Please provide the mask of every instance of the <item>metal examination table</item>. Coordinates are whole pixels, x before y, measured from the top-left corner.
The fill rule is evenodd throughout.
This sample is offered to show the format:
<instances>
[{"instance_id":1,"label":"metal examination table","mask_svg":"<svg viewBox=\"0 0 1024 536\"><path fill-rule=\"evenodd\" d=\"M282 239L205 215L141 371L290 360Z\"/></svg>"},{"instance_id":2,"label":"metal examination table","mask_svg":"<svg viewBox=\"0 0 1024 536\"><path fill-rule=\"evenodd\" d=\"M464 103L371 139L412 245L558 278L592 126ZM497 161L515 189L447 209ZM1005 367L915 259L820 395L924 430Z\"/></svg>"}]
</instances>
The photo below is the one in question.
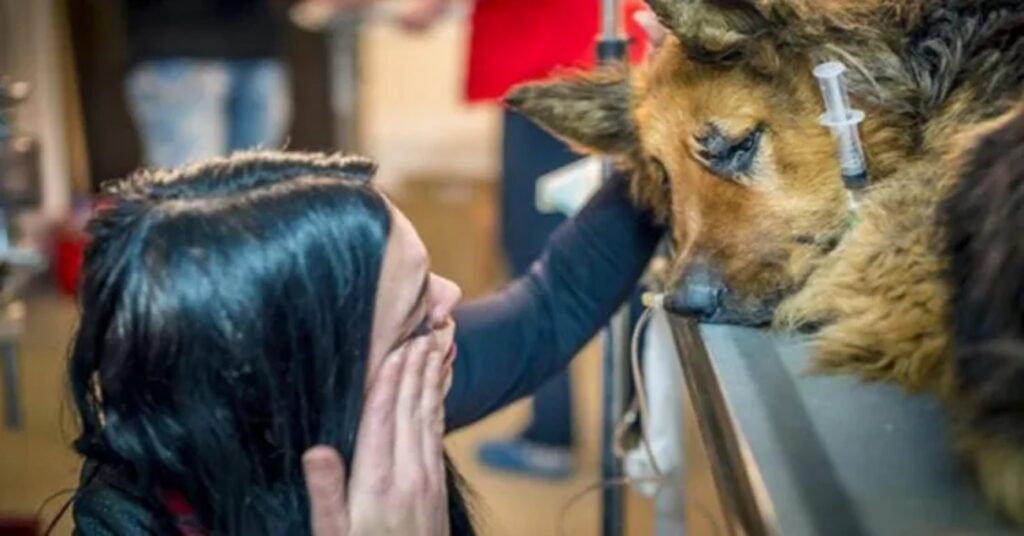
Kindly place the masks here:
<instances>
[{"instance_id":1,"label":"metal examination table","mask_svg":"<svg viewBox=\"0 0 1024 536\"><path fill-rule=\"evenodd\" d=\"M861 535L938 536L947 535L1018 534L987 508L968 474L953 456L947 418L936 400L925 396L909 396L893 385L864 383L852 377L807 375L808 353L803 340L752 329L727 326L699 326L688 319L672 318L670 324L702 441L708 454L727 534L800 536L804 535L855 536Z\"/></svg>"}]
</instances>

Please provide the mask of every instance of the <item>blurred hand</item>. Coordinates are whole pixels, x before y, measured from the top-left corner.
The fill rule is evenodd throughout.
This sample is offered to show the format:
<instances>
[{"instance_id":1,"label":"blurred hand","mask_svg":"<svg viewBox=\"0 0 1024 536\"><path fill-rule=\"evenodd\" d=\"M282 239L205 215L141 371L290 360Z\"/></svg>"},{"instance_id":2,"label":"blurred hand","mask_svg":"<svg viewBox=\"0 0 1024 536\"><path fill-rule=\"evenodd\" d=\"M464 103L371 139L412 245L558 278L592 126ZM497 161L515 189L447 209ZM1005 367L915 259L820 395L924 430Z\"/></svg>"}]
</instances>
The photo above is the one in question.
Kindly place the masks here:
<instances>
[{"instance_id":1,"label":"blurred hand","mask_svg":"<svg viewBox=\"0 0 1024 536\"><path fill-rule=\"evenodd\" d=\"M301 28L311 31L320 31L324 29L338 16L367 6L374 0L302 0L292 7L289 14L292 21Z\"/></svg>"},{"instance_id":2,"label":"blurred hand","mask_svg":"<svg viewBox=\"0 0 1024 536\"><path fill-rule=\"evenodd\" d=\"M429 337L420 337L405 344L387 357L368 387L349 481L346 487L345 466L336 450L319 445L306 452L303 459L307 487L310 498L311 524L314 536L444 536L450 534L442 441L444 429L444 391L450 365L432 346Z\"/></svg>"},{"instance_id":3,"label":"blurred hand","mask_svg":"<svg viewBox=\"0 0 1024 536\"><path fill-rule=\"evenodd\" d=\"M656 15L648 9L635 12L633 17L635 22L643 29L648 38L649 47L652 49L656 48L662 44L669 34L667 29L661 25Z\"/></svg>"},{"instance_id":4,"label":"blurred hand","mask_svg":"<svg viewBox=\"0 0 1024 536\"><path fill-rule=\"evenodd\" d=\"M444 11L446 4L446 0L408 0L403 7L399 16L399 22L407 31L419 33L429 29L437 20Z\"/></svg>"},{"instance_id":5,"label":"blurred hand","mask_svg":"<svg viewBox=\"0 0 1024 536\"><path fill-rule=\"evenodd\" d=\"M326 7L330 7L336 10L345 11L362 8L372 4L375 0L304 0L305 3L319 4Z\"/></svg>"}]
</instances>

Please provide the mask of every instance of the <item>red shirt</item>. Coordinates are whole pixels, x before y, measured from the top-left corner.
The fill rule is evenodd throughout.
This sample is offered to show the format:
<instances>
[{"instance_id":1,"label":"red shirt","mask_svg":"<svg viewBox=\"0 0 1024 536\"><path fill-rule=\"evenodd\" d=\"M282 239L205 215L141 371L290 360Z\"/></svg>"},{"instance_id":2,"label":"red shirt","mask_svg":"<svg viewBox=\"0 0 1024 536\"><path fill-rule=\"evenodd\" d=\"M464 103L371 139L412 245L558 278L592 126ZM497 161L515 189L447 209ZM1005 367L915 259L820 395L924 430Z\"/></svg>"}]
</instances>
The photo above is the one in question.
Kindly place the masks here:
<instances>
[{"instance_id":1,"label":"red shirt","mask_svg":"<svg viewBox=\"0 0 1024 536\"><path fill-rule=\"evenodd\" d=\"M476 0L472 19L472 32L467 82L467 98L471 101L499 99L513 86L520 83L547 77L556 69L572 67L587 68L595 64L597 41L600 23L600 0ZM643 31L632 21L632 14L643 6L641 0L626 0L626 30L631 37L630 58L637 62L644 53Z\"/></svg>"}]
</instances>

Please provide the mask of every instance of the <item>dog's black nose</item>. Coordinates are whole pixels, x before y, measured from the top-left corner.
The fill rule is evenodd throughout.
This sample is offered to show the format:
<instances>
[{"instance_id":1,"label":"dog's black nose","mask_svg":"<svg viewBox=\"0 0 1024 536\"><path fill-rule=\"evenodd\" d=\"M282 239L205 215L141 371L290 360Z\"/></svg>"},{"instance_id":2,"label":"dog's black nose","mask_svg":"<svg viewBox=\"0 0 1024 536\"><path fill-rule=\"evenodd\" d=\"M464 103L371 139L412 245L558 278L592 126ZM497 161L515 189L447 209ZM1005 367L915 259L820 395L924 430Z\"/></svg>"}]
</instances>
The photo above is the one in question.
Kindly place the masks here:
<instances>
[{"instance_id":1,"label":"dog's black nose","mask_svg":"<svg viewBox=\"0 0 1024 536\"><path fill-rule=\"evenodd\" d=\"M724 283L710 268L702 264L696 264L688 270L672 294L666 297L665 308L672 313L686 316L711 317L723 307L726 288Z\"/></svg>"}]
</instances>

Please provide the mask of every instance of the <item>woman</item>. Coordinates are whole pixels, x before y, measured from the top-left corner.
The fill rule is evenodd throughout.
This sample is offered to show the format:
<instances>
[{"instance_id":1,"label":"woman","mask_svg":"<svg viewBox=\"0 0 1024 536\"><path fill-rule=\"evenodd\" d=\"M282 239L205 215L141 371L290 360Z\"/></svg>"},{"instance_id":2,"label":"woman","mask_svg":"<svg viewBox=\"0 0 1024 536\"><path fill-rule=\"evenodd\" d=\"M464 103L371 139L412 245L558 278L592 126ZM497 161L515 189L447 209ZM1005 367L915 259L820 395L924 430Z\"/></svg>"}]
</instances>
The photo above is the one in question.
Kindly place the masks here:
<instances>
[{"instance_id":1,"label":"woman","mask_svg":"<svg viewBox=\"0 0 1024 536\"><path fill-rule=\"evenodd\" d=\"M455 308L460 293L453 284L430 273L426 251L411 225L369 182L374 166L363 159L264 152L242 154L176 170L144 172L107 188L106 208L94 220L81 291L82 317L69 364L70 381L83 428L74 446L87 459L75 505L76 526L82 534L168 533L289 534L310 532L303 454L316 445L306 458L310 470L331 463L331 448L352 463L346 488L348 533L379 523L403 534L473 533L455 475L442 461L442 432L466 425L529 393L562 369L630 292L661 235L645 215L627 202L622 181L609 182L576 220L566 223L531 272L495 296ZM448 502L447 516L431 517L431 504ZM318 478L308 482L316 497Z\"/></svg>"},{"instance_id":2,"label":"woman","mask_svg":"<svg viewBox=\"0 0 1024 536\"><path fill-rule=\"evenodd\" d=\"M595 40L600 31L601 5L597 0L487 0L471 2L470 33L465 92L466 100L472 103L498 102L516 85L544 78L561 69L592 67L596 61ZM542 252L549 237L564 219L560 215L540 213L536 208L537 182L542 176L572 163L580 157L567 144L512 110L505 109L502 116L500 218L501 244L511 275L517 277L525 273ZM570 477L576 465L574 451L575 439L570 375L568 370L556 375L534 393L530 419L525 427L513 436L485 442L478 450L479 461L491 468L536 477L562 479ZM404 4L401 20L404 26L413 30L422 30L432 25L451 0L409 0ZM639 24L627 17L625 25L630 38L629 55L636 62L643 56L646 37ZM644 13L641 0L627 0L623 5L625 14Z\"/></svg>"}]
</instances>

